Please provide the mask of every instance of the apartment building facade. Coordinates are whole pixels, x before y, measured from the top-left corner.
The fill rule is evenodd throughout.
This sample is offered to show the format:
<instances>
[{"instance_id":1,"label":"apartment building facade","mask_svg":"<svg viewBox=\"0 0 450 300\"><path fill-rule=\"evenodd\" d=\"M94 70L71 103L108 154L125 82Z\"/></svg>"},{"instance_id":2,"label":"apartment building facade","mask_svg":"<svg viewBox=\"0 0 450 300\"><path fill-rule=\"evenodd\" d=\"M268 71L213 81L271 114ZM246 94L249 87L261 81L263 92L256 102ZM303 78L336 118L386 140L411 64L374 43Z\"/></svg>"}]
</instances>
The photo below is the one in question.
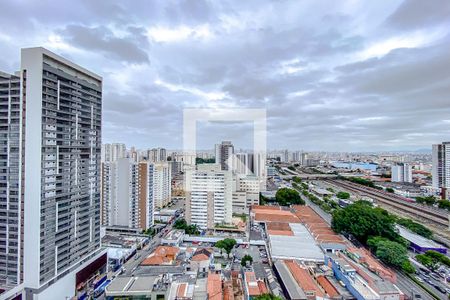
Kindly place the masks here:
<instances>
[{"instance_id":1,"label":"apartment building facade","mask_svg":"<svg viewBox=\"0 0 450 300\"><path fill-rule=\"evenodd\" d=\"M201 164L195 168L191 167L185 171L186 215L187 222L198 226L203 229L210 229L214 228L216 224L230 224L232 220L232 193L233 187L232 174L230 170L222 170L220 164Z\"/></svg>"},{"instance_id":2,"label":"apartment building facade","mask_svg":"<svg viewBox=\"0 0 450 300\"><path fill-rule=\"evenodd\" d=\"M21 68L17 76L0 76L0 101L2 117L1 121L9 120L7 125L3 123L0 128L3 150L1 157L4 162L1 170L4 175L0 188L6 188L6 197L0 197L1 212L0 225L0 239L2 230L8 231L6 252L0 253L0 265L7 267L6 276L2 278L0 299L11 299L18 296L27 299L50 299L56 295L63 298L74 296L77 282L90 272L87 268L105 255L100 246L100 163L102 95L102 78L87 70L43 48L22 48L21 57ZM0 268L0 273L6 269Z\"/></svg>"}]
</instances>

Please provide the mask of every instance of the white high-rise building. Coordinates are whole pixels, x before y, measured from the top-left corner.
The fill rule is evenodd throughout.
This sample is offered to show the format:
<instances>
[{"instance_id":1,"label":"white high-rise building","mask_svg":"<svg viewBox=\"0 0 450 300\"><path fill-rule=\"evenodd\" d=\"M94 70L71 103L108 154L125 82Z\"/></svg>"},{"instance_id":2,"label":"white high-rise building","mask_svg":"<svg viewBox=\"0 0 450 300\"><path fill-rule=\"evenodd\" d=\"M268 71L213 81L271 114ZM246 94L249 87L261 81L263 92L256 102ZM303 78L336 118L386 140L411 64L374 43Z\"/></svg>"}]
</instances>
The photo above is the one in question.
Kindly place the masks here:
<instances>
[{"instance_id":1,"label":"white high-rise building","mask_svg":"<svg viewBox=\"0 0 450 300\"><path fill-rule=\"evenodd\" d=\"M8 83L8 97L0 97L0 106L9 116L10 136L2 135L10 149L6 159L10 161L5 178L7 189L11 191L0 198L0 204L8 209L8 217L0 219L0 233L4 228L9 232L5 246L0 246L0 274L6 268L6 276L0 276L0 288L5 291L0 295L0 299L11 299L18 296L28 300L47 299L64 299L73 297L78 284L98 270L88 266L92 263L106 265L106 255L100 246L100 185L102 78L91 72L43 48L25 48L21 52L20 89L20 101L15 94L19 84L17 77L5 78L0 75L0 84Z\"/></svg>"},{"instance_id":2,"label":"white high-rise building","mask_svg":"<svg viewBox=\"0 0 450 300\"><path fill-rule=\"evenodd\" d=\"M230 224L232 220L232 187L233 183L231 170L222 170L220 164L199 164L196 169L192 168L185 170L186 213L186 219L189 224L195 224L204 229L208 228L212 229L217 224Z\"/></svg>"},{"instance_id":3,"label":"white high-rise building","mask_svg":"<svg viewBox=\"0 0 450 300\"><path fill-rule=\"evenodd\" d=\"M149 163L148 175L149 177L149 197L156 208L162 208L168 204L171 200L171 165L167 162L158 162L156 163Z\"/></svg>"},{"instance_id":4,"label":"white high-rise building","mask_svg":"<svg viewBox=\"0 0 450 300\"><path fill-rule=\"evenodd\" d=\"M103 144L102 146L101 161L104 162L112 162L116 161L121 158L125 158L127 156L126 152L126 148L125 144L121 143L115 143L111 144Z\"/></svg>"},{"instance_id":5,"label":"white high-rise building","mask_svg":"<svg viewBox=\"0 0 450 300\"><path fill-rule=\"evenodd\" d=\"M168 204L171 199L171 168L167 162L150 163L145 161L137 163L130 158L121 158L114 162L104 163L102 169L102 224L105 226L123 226L135 229L145 230L152 226L154 221L153 215L155 207L162 207Z\"/></svg>"},{"instance_id":6,"label":"white high-rise building","mask_svg":"<svg viewBox=\"0 0 450 300\"><path fill-rule=\"evenodd\" d=\"M404 163L396 165L395 165L391 167L391 181L394 182L405 182L412 183L412 166L408 164Z\"/></svg>"},{"instance_id":7,"label":"white high-rise building","mask_svg":"<svg viewBox=\"0 0 450 300\"><path fill-rule=\"evenodd\" d=\"M434 188L441 189L443 197L446 197L446 191L450 186L450 142L444 142L440 144L436 144L432 146L432 185Z\"/></svg>"},{"instance_id":8,"label":"white high-rise building","mask_svg":"<svg viewBox=\"0 0 450 300\"><path fill-rule=\"evenodd\" d=\"M154 148L149 150L148 151L148 155L147 153L149 163L150 162L163 162L167 161L167 152L165 148Z\"/></svg>"}]
</instances>

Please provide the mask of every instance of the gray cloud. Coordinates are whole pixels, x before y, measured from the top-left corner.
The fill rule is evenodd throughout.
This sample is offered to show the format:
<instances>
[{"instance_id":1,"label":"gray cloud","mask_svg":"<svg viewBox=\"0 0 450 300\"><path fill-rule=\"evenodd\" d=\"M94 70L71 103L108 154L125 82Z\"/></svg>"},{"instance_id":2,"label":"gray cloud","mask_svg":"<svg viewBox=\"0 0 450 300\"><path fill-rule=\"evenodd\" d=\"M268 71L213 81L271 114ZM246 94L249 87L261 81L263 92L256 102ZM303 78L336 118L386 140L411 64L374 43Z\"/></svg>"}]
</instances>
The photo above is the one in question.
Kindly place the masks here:
<instances>
[{"instance_id":1,"label":"gray cloud","mask_svg":"<svg viewBox=\"0 0 450 300\"><path fill-rule=\"evenodd\" d=\"M59 32L73 45L89 50L98 51L102 52L111 57L111 59L117 59L132 63L149 63L149 58L147 53L142 47L147 46L145 42L142 46L143 34L141 29L134 27L129 28L133 34L125 37L116 37L112 31L103 26L91 27L87 27L79 25L69 25L64 29Z\"/></svg>"},{"instance_id":2,"label":"gray cloud","mask_svg":"<svg viewBox=\"0 0 450 300\"><path fill-rule=\"evenodd\" d=\"M268 116L268 147L275 148L330 150L379 150L427 148L431 143L449 139L450 88L450 5L448 1L425 1L401 0L385 2L368 1L360 5L350 5L336 1L171 1L135 1L119 4L107 1L80 1L57 5L51 0L23 4L17 1L4 2L0 11L0 47L2 54L0 68L12 73L19 65L19 47L42 45L102 75L104 79L104 141L117 141L143 148L157 146L180 148L182 144L183 107L239 107L266 108ZM219 123L199 127L198 140L202 149L221 139L235 139L238 147L246 147L252 139L250 125ZM151 35L158 32L159 39Z\"/></svg>"},{"instance_id":3,"label":"gray cloud","mask_svg":"<svg viewBox=\"0 0 450 300\"><path fill-rule=\"evenodd\" d=\"M450 2L446 0L430 0L426 1L418 0L405 0L391 16L387 20L388 24L400 29L422 29L427 26L439 24L443 22L448 24L450 21Z\"/></svg>"}]
</instances>

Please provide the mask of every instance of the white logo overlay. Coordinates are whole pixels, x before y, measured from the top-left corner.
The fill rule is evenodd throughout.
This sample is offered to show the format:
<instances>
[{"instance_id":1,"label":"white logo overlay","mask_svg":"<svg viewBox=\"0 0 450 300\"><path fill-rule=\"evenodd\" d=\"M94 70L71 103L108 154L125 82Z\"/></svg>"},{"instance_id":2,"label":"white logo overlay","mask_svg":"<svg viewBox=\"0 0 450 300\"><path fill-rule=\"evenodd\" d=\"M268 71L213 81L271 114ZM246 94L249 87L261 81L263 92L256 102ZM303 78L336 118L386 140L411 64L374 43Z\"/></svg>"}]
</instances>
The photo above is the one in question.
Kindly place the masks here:
<instances>
[{"instance_id":1,"label":"white logo overlay","mask_svg":"<svg viewBox=\"0 0 450 300\"><path fill-rule=\"evenodd\" d=\"M242 170L239 173L247 175L256 175L260 182L260 187L265 187L266 183L266 158L267 136L267 120L266 109L240 108L186 108L183 112L183 153L185 163L190 164L194 169L195 165L197 136L197 122L253 122L253 149L252 154L253 162L245 164L239 159L234 159L234 162L229 158L227 162L230 171ZM186 184L186 191L190 191L190 185ZM251 164L252 170L248 169Z\"/></svg>"}]
</instances>

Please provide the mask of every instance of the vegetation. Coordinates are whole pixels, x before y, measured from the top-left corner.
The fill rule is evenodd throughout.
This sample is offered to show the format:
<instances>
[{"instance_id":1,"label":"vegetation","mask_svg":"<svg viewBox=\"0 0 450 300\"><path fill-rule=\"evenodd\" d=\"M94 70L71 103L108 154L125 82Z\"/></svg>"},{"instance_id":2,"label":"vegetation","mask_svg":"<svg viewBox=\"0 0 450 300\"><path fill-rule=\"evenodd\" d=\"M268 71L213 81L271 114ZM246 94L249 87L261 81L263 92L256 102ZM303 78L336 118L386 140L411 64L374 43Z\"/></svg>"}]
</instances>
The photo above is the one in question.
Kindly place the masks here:
<instances>
[{"instance_id":1,"label":"vegetation","mask_svg":"<svg viewBox=\"0 0 450 300\"><path fill-rule=\"evenodd\" d=\"M228 257L234 247L237 243L235 239L230 238L226 238L223 240L218 241L215 245L217 248L222 249L226 252Z\"/></svg>"},{"instance_id":2,"label":"vegetation","mask_svg":"<svg viewBox=\"0 0 450 300\"><path fill-rule=\"evenodd\" d=\"M415 222L410 219L400 218L399 217L396 221L397 224L402 226L417 234L429 239L433 238L433 232L421 224Z\"/></svg>"},{"instance_id":3,"label":"vegetation","mask_svg":"<svg viewBox=\"0 0 450 300\"><path fill-rule=\"evenodd\" d=\"M299 183L299 185L302 181L299 177L295 176L291 179L296 183Z\"/></svg>"},{"instance_id":4,"label":"vegetation","mask_svg":"<svg viewBox=\"0 0 450 300\"><path fill-rule=\"evenodd\" d=\"M233 214L234 217L237 217L241 218L242 221L245 222L247 221L247 215L243 213L244 214Z\"/></svg>"},{"instance_id":5,"label":"vegetation","mask_svg":"<svg viewBox=\"0 0 450 300\"><path fill-rule=\"evenodd\" d=\"M305 203L303 199L302 200L299 194L296 190L288 188L281 188L276 192L276 196L275 196L277 204L284 206L288 206L292 204L304 205Z\"/></svg>"},{"instance_id":6,"label":"vegetation","mask_svg":"<svg viewBox=\"0 0 450 300\"><path fill-rule=\"evenodd\" d=\"M202 158L196 157L196 165L200 164L209 163L215 163L215 158L204 159Z\"/></svg>"},{"instance_id":7,"label":"vegetation","mask_svg":"<svg viewBox=\"0 0 450 300\"><path fill-rule=\"evenodd\" d=\"M411 264L408 259L407 252L407 248L405 244L394 241L391 241L383 237L377 236L375 237L371 237L367 240L367 244L370 249L375 253L378 258L387 264L397 268L403 270L408 273L413 273L415 270Z\"/></svg>"},{"instance_id":8,"label":"vegetation","mask_svg":"<svg viewBox=\"0 0 450 300\"><path fill-rule=\"evenodd\" d=\"M334 193L335 192L333 188L329 187L326 189L330 192Z\"/></svg>"},{"instance_id":9,"label":"vegetation","mask_svg":"<svg viewBox=\"0 0 450 300\"><path fill-rule=\"evenodd\" d=\"M253 259L252 256L251 256L247 254L246 256L245 254L241 260L241 265L245 267L246 265L247 267L247 263L248 261L250 265L251 264L253 263Z\"/></svg>"},{"instance_id":10,"label":"vegetation","mask_svg":"<svg viewBox=\"0 0 450 300\"><path fill-rule=\"evenodd\" d=\"M186 234L192 235L196 235L200 234L200 231L197 225L194 224L188 225L185 219L179 219L177 220L176 220L173 227L176 229L180 229L184 230Z\"/></svg>"},{"instance_id":11,"label":"vegetation","mask_svg":"<svg viewBox=\"0 0 450 300\"><path fill-rule=\"evenodd\" d=\"M155 229L153 228L149 228L145 230L144 229L143 234L144 234L148 235L150 238L154 236L156 233Z\"/></svg>"},{"instance_id":12,"label":"vegetation","mask_svg":"<svg viewBox=\"0 0 450 300\"><path fill-rule=\"evenodd\" d=\"M260 295L252 298L252 299L257 300L282 300L282 298L278 296L276 296L272 294L262 294L264 295Z\"/></svg>"},{"instance_id":13,"label":"vegetation","mask_svg":"<svg viewBox=\"0 0 450 300\"><path fill-rule=\"evenodd\" d=\"M295 167L291 166L288 166L288 169L292 171L295 171L296 170Z\"/></svg>"},{"instance_id":14,"label":"vegetation","mask_svg":"<svg viewBox=\"0 0 450 300\"><path fill-rule=\"evenodd\" d=\"M394 189L390 187L389 187L385 189L387 190L386 191L390 193L394 193Z\"/></svg>"},{"instance_id":15,"label":"vegetation","mask_svg":"<svg viewBox=\"0 0 450 300\"><path fill-rule=\"evenodd\" d=\"M424 197L416 197L416 202L422 204L430 205L430 206L435 204L436 202L436 198L433 196L428 196Z\"/></svg>"},{"instance_id":16,"label":"vegetation","mask_svg":"<svg viewBox=\"0 0 450 300\"><path fill-rule=\"evenodd\" d=\"M439 200L438 203L438 207L442 209L450 210L450 201L448 200Z\"/></svg>"},{"instance_id":17,"label":"vegetation","mask_svg":"<svg viewBox=\"0 0 450 300\"><path fill-rule=\"evenodd\" d=\"M431 268L432 269L436 269L439 265L440 264L447 265L445 266L450 267L450 258L449 258L445 255L436 251L430 250L428 251L427 251L423 254L416 255L416 259L421 263L427 267Z\"/></svg>"},{"instance_id":18,"label":"vegetation","mask_svg":"<svg viewBox=\"0 0 450 300\"><path fill-rule=\"evenodd\" d=\"M397 240L399 236L396 232L394 227L395 221L395 217L391 215L384 209L377 207L373 207L368 202L358 201L343 209L337 210L333 213L332 223L332 227L335 232L342 233L347 233L351 234L362 243L366 244L367 240L369 236L379 236L387 238L391 240Z\"/></svg>"},{"instance_id":19,"label":"vegetation","mask_svg":"<svg viewBox=\"0 0 450 300\"><path fill-rule=\"evenodd\" d=\"M349 199L350 197L350 193L346 192L343 192L341 191L337 193L336 196L337 198L344 199Z\"/></svg>"},{"instance_id":20,"label":"vegetation","mask_svg":"<svg viewBox=\"0 0 450 300\"><path fill-rule=\"evenodd\" d=\"M345 179L355 183L370 187L372 188L381 189L381 188L376 186L373 181L366 179L358 177L352 177L346 178L348 177L342 177Z\"/></svg>"}]
</instances>

